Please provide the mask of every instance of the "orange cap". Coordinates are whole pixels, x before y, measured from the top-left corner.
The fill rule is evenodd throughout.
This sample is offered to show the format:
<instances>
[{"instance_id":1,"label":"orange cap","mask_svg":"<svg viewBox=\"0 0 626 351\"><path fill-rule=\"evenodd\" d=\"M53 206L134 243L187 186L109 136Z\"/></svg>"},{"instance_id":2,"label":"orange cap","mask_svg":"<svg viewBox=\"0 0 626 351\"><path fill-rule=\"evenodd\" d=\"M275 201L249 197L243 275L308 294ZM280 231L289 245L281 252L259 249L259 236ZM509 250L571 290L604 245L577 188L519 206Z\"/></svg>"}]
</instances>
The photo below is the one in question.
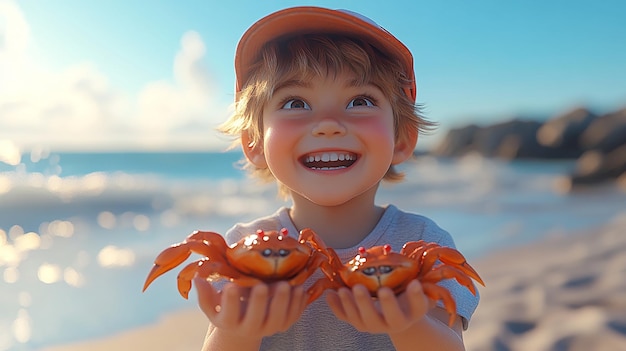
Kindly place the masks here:
<instances>
[{"instance_id":1,"label":"orange cap","mask_svg":"<svg viewBox=\"0 0 626 351\"><path fill-rule=\"evenodd\" d=\"M386 30L367 17L347 10L335 10L317 7L294 7L275 12L261 19L252 25L243 35L238 44L235 57L236 93L240 92L248 77L248 69L257 57L262 46L269 41L282 37L313 33L326 33L343 34L360 38L390 56L398 58L403 65L411 85L404 88L405 93L413 103L416 99L416 86L413 68L413 56L406 46Z\"/></svg>"}]
</instances>

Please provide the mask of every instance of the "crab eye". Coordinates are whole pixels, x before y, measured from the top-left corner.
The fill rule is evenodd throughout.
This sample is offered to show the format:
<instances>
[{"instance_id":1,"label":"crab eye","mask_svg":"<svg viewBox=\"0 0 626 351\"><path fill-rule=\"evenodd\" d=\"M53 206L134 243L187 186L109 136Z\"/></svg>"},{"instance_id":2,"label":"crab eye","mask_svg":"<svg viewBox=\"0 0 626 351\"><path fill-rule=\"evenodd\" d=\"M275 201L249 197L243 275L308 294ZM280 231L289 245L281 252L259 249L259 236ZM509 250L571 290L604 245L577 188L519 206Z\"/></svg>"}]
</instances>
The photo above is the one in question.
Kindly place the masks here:
<instances>
[{"instance_id":1,"label":"crab eye","mask_svg":"<svg viewBox=\"0 0 626 351\"><path fill-rule=\"evenodd\" d=\"M379 271L381 274L385 274L390 272L394 269L390 266L384 265L379 267Z\"/></svg>"},{"instance_id":2,"label":"crab eye","mask_svg":"<svg viewBox=\"0 0 626 351\"><path fill-rule=\"evenodd\" d=\"M278 252L279 256L284 257L289 255L290 251L285 249L280 249Z\"/></svg>"},{"instance_id":3,"label":"crab eye","mask_svg":"<svg viewBox=\"0 0 626 351\"><path fill-rule=\"evenodd\" d=\"M370 276L375 274L376 272L376 267L369 267L362 270L363 274Z\"/></svg>"},{"instance_id":4,"label":"crab eye","mask_svg":"<svg viewBox=\"0 0 626 351\"><path fill-rule=\"evenodd\" d=\"M270 249L266 249L261 252L261 255L265 257L270 257L272 254L272 250Z\"/></svg>"}]
</instances>

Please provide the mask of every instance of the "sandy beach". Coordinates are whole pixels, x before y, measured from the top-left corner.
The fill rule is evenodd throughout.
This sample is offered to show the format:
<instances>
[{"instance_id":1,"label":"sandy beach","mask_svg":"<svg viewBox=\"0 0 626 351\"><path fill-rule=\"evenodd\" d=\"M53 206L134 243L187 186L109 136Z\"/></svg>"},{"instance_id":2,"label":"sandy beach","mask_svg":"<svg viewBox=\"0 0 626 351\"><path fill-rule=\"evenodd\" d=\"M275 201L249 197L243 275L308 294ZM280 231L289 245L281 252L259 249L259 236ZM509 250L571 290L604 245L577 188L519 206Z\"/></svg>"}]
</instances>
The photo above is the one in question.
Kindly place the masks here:
<instances>
[{"instance_id":1,"label":"sandy beach","mask_svg":"<svg viewBox=\"0 0 626 351\"><path fill-rule=\"evenodd\" d=\"M465 336L467 350L475 351L518 350L547 351L573 351L583 350L606 351L626 350L626 267L626 218L623 214L602 228L582 233L557 234L531 245L503 251L478 261L475 265L488 286L481 289L482 299Z\"/></svg>"},{"instance_id":2,"label":"sandy beach","mask_svg":"<svg viewBox=\"0 0 626 351\"><path fill-rule=\"evenodd\" d=\"M622 216L596 230L581 233L555 234L532 244L505 250L487 255L473 263L487 284L487 288L480 288L482 300L465 336L467 351L526 350L540 351L584 350L605 351L626 350L626 229L626 216ZM162 350L195 351L199 350L206 328L206 320L199 310L192 309L172 314L154 324L101 339L50 348L41 351L116 350Z\"/></svg>"},{"instance_id":3,"label":"sandy beach","mask_svg":"<svg viewBox=\"0 0 626 351\"><path fill-rule=\"evenodd\" d=\"M115 334L108 337L42 349L41 351L86 351L132 350L139 351L145 350L158 351L200 351L207 328L207 319L199 309L189 309L170 314L153 324Z\"/></svg>"}]
</instances>

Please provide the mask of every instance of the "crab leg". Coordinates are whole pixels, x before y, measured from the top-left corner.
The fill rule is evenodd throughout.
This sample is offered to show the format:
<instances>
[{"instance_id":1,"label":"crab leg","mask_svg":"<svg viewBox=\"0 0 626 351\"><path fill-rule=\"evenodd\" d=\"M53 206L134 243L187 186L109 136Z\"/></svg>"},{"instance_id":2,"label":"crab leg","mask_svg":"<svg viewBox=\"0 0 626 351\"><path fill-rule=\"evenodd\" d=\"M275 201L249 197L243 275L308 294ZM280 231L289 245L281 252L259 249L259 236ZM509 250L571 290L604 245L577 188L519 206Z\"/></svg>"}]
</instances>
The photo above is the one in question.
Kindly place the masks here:
<instances>
[{"instance_id":1,"label":"crab leg","mask_svg":"<svg viewBox=\"0 0 626 351\"><path fill-rule=\"evenodd\" d=\"M300 231L299 240L300 243L309 243L315 250L323 253L327 255L328 250L325 244L317 235L314 231L308 228L306 228Z\"/></svg>"},{"instance_id":2,"label":"crab leg","mask_svg":"<svg viewBox=\"0 0 626 351\"><path fill-rule=\"evenodd\" d=\"M307 291L309 297L307 301L307 305L311 303L321 296L326 289L330 289L335 290L341 287L346 286L342 282L335 280L330 280L327 276L316 281Z\"/></svg>"},{"instance_id":3,"label":"crab leg","mask_svg":"<svg viewBox=\"0 0 626 351\"><path fill-rule=\"evenodd\" d=\"M188 295L192 285L192 280L195 276L201 269L204 270L212 264L214 263L205 257L197 261L191 263L182 269L177 278L177 285L179 293L186 299L188 299Z\"/></svg>"},{"instance_id":4,"label":"crab leg","mask_svg":"<svg viewBox=\"0 0 626 351\"><path fill-rule=\"evenodd\" d=\"M478 274L459 251L448 247L433 247L424 252L422 263L422 272L427 272L432 269L438 259L445 264L453 266L457 268L484 286L485 284Z\"/></svg>"},{"instance_id":5,"label":"crab leg","mask_svg":"<svg viewBox=\"0 0 626 351\"><path fill-rule=\"evenodd\" d=\"M335 290L341 287L346 286L341 277L339 271L343 265L336 252L331 248L327 248L328 260L324 259L320 264L320 268L326 277L318 279L306 292L310 295L306 305L309 304L321 296L326 289L331 289Z\"/></svg>"},{"instance_id":6,"label":"crab leg","mask_svg":"<svg viewBox=\"0 0 626 351\"><path fill-rule=\"evenodd\" d=\"M450 279L454 278L460 284L468 288L473 295L477 295L476 289L469 276L459 269L452 266L441 265L426 273L420 280L421 281L431 283L436 283L443 280Z\"/></svg>"},{"instance_id":7,"label":"crab leg","mask_svg":"<svg viewBox=\"0 0 626 351\"><path fill-rule=\"evenodd\" d=\"M241 286L252 286L262 281L252 277L244 276L239 272L233 269L227 264L224 262L214 260L208 257L205 257L197 261L191 263L182 269L177 278L177 283L179 292L186 300L187 298L192 286L192 281L195 276L205 279L214 276L219 276L228 278Z\"/></svg>"},{"instance_id":8,"label":"crab leg","mask_svg":"<svg viewBox=\"0 0 626 351\"><path fill-rule=\"evenodd\" d=\"M190 235L185 241L171 246L160 253L155 259L154 264L145 281L143 291L157 278L163 274L176 267L189 258L192 252L207 256L218 257L223 256L221 248L226 245L221 235L211 232L196 231Z\"/></svg>"},{"instance_id":9,"label":"crab leg","mask_svg":"<svg viewBox=\"0 0 626 351\"><path fill-rule=\"evenodd\" d=\"M417 259L421 259L425 252L428 250L441 247L441 246L433 242L426 242L421 240L414 242L407 242L403 247L400 252L400 253L405 255L410 258Z\"/></svg>"},{"instance_id":10,"label":"crab leg","mask_svg":"<svg viewBox=\"0 0 626 351\"><path fill-rule=\"evenodd\" d=\"M424 293L427 296L431 299L437 301L441 300L446 310L450 315L449 324L450 328L452 326L457 315L456 308L456 303L448 290L444 288L433 283L423 283L422 285Z\"/></svg>"},{"instance_id":11,"label":"crab leg","mask_svg":"<svg viewBox=\"0 0 626 351\"><path fill-rule=\"evenodd\" d=\"M318 252L317 252L312 255L307 264L299 273L289 280L290 285L295 286L300 285L306 281L315 271L323 262L327 260L326 256Z\"/></svg>"}]
</instances>

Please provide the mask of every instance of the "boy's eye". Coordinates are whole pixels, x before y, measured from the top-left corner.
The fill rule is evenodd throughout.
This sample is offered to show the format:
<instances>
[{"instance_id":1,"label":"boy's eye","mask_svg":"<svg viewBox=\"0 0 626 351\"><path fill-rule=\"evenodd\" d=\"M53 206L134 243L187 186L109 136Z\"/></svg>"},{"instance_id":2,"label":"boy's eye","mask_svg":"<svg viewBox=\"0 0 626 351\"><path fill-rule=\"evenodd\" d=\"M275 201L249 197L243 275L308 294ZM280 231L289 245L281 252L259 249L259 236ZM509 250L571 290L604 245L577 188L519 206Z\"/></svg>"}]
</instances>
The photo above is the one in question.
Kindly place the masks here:
<instances>
[{"instance_id":1,"label":"boy's eye","mask_svg":"<svg viewBox=\"0 0 626 351\"><path fill-rule=\"evenodd\" d=\"M297 99L289 99L282 107L282 109L305 109L310 110L310 106L305 102L303 100Z\"/></svg>"},{"instance_id":2,"label":"boy's eye","mask_svg":"<svg viewBox=\"0 0 626 351\"><path fill-rule=\"evenodd\" d=\"M357 107L361 106L370 107L374 106L374 104L371 99L370 99L366 97L357 97L350 101L350 102L347 107L348 108Z\"/></svg>"}]
</instances>

